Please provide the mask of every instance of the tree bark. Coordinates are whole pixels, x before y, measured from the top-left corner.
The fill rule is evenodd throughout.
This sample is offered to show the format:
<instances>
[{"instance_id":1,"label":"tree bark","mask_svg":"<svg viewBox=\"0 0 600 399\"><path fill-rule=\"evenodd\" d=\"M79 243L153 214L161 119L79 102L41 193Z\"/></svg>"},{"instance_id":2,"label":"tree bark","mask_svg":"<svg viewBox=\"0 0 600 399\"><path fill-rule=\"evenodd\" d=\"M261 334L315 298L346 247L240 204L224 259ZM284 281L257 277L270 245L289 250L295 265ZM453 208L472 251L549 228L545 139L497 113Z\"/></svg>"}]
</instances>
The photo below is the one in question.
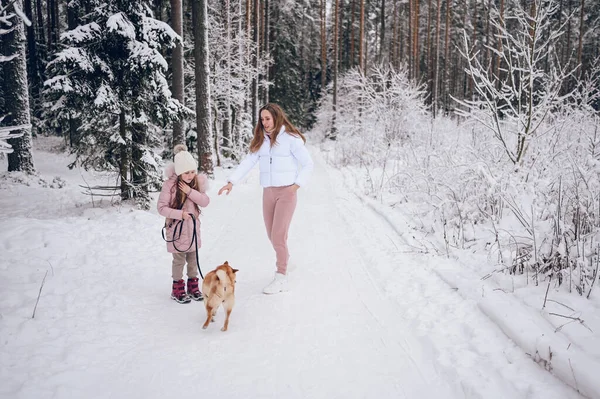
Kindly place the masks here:
<instances>
[{"instance_id":1,"label":"tree bark","mask_svg":"<svg viewBox=\"0 0 600 399\"><path fill-rule=\"evenodd\" d=\"M357 0L352 0L351 13L350 36L350 65L352 68L355 64L355 17L356 11L355 9Z\"/></svg>"},{"instance_id":2,"label":"tree bark","mask_svg":"<svg viewBox=\"0 0 600 399\"><path fill-rule=\"evenodd\" d=\"M179 101L183 105L185 104L184 99L184 78L183 35L183 15L182 0L170 0L171 10L171 27L180 37L182 41L177 41L171 58L173 75L172 86L173 97ZM173 122L173 146L185 143L184 122L183 115Z\"/></svg>"},{"instance_id":3,"label":"tree bark","mask_svg":"<svg viewBox=\"0 0 600 399\"><path fill-rule=\"evenodd\" d=\"M130 170L131 168L132 191L134 197L138 198L138 200L142 199L145 206L146 206L149 198L148 193L148 171L144 164L143 158L145 154L143 150L147 144L147 135L145 134L145 126L141 124L139 125L134 124L131 129L132 133L131 157Z\"/></svg>"},{"instance_id":4,"label":"tree bark","mask_svg":"<svg viewBox=\"0 0 600 399\"><path fill-rule=\"evenodd\" d=\"M124 201L132 198L131 185L129 179L129 169L130 161L126 127L126 119L125 110L121 110L119 117L119 130L120 136L123 142L119 144L120 162L119 168L120 170L120 183L121 199Z\"/></svg>"},{"instance_id":5,"label":"tree bark","mask_svg":"<svg viewBox=\"0 0 600 399\"><path fill-rule=\"evenodd\" d=\"M229 157L234 146L231 131L231 91L230 93L231 85L227 85L227 93L225 98L224 111L224 116L222 124L222 138L227 150L224 156ZM231 38L232 20L231 22L230 0L224 0L225 39L225 49L226 53L224 61L226 74L230 79L231 75L232 60Z\"/></svg>"},{"instance_id":6,"label":"tree bark","mask_svg":"<svg viewBox=\"0 0 600 399\"><path fill-rule=\"evenodd\" d=\"M253 28L253 40L255 44L255 50L252 55L252 64L255 72L252 77L251 94L251 101L252 125L255 126L258 120L257 112L258 114L258 61L260 54L260 0L254 0Z\"/></svg>"},{"instance_id":7,"label":"tree bark","mask_svg":"<svg viewBox=\"0 0 600 399\"><path fill-rule=\"evenodd\" d=\"M414 77L414 67L412 45L414 24L413 17L414 9L413 2L416 0L408 0L408 33L406 39L406 49L408 53L407 58L408 61L409 77L412 78Z\"/></svg>"},{"instance_id":8,"label":"tree bark","mask_svg":"<svg viewBox=\"0 0 600 399\"><path fill-rule=\"evenodd\" d=\"M38 43L41 47L45 47L47 43L46 44L46 40L44 28L45 28L43 20L43 14L42 1L40 0L36 0L36 9L37 29L38 33L37 40L39 41Z\"/></svg>"},{"instance_id":9,"label":"tree bark","mask_svg":"<svg viewBox=\"0 0 600 399\"><path fill-rule=\"evenodd\" d=\"M26 28L27 47L28 51L27 64L28 66L27 71L30 85L37 91L40 85L40 78L38 74L39 69L37 65L38 61L37 47L35 37L35 26L33 23ZM34 21L33 15L32 0L24 0L24 10L25 14L30 21Z\"/></svg>"},{"instance_id":10,"label":"tree bark","mask_svg":"<svg viewBox=\"0 0 600 399\"><path fill-rule=\"evenodd\" d=\"M444 60L444 82L443 105L447 110L449 103L449 89L450 69L451 65L450 61L449 42L449 34L451 21L450 16L450 12L452 9L452 0L446 0L446 8L445 27Z\"/></svg>"},{"instance_id":11,"label":"tree bark","mask_svg":"<svg viewBox=\"0 0 600 399\"><path fill-rule=\"evenodd\" d=\"M398 8L397 4L398 0L394 0L393 6L392 29L392 34L391 34L389 50L390 54L390 64L396 69L398 56L397 49L397 44L398 28L399 22L397 14L398 12Z\"/></svg>"},{"instance_id":12,"label":"tree bark","mask_svg":"<svg viewBox=\"0 0 600 399\"><path fill-rule=\"evenodd\" d=\"M501 80L500 76L501 56L496 56L495 70L496 82L496 88L499 88ZM500 24L504 27L504 0L500 0L499 14ZM499 55L503 52L502 42L503 41L497 38L497 49Z\"/></svg>"},{"instance_id":13,"label":"tree bark","mask_svg":"<svg viewBox=\"0 0 600 399\"><path fill-rule=\"evenodd\" d=\"M35 173L32 150L31 120L29 102L29 91L27 75L26 44L24 23L16 14L12 19L15 28L8 33L3 35L1 40L2 54L6 56L17 55L12 59L1 64L3 94L2 109L0 109L0 115L6 115L2 125L9 126L26 126L21 129L15 130L12 134L21 134L20 137L10 139L6 142L12 146L13 152L8 154L8 172L19 171L31 174ZM22 0L15 0L15 5L22 10Z\"/></svg>"},{"instance_id":14,"label":"tree bark","mask_svg":"<svg viewBox=\"0 0 600 399\"><path fill-rule=\"evenodd\" d=\"M436 21L436 39L434 56L435 58L435 63L432 88L433 92L433 117L435 118L437 114L438 102L438 98L439 72L440 38L441 22L441 0L437 0Z\"/></svg>"},{"instance_id":15,"label":"tree bark","mask_svg":"<svg viewBox=\"0 0 600 399\"><path fill-rule=\"evenodd\" d=\"M584 34L584 10L585 0L581 0L580 10L579 33L578 50L577 54L578 68L578 77L581 78L583 70L582 59L583 38Z\"/></svg>"},{"instance_id":16,"label":"tree bark","mask_svg":"<svg viewBox=\"0 0 600 399\"><path fill-rule=\"evenodd\" d=\"M207 0L193 0L192 16L194 29L194 45L195 71L196 117L198 144L198 157L200 165L200 170L210 176L214 174L211 145L212 140L210 106L209 58L208 43L208 15Z\"/></svg>"},{"instance_id":17,"label":"tree bark","mask_svg":"<svg viewBox=\"0 0 600 399\"><path fill-rule=\"evenodd\" d=\"M381 0L381 11L380 15L381 19L380 37L379 58L379 63L383 62L383 52L385 45L385 10L386 4L385 0Z\"/></svg>"},{"instance_id":18,"label":"tree bark","mask_svg":"<svg viewBox=\"0 0 600 399\"><path fill-rule=\"evenodd\" d=\"M413 11L414 15L413 24L413 39L412 43L413 47L413 53L412 57L414 65L414 74L413 78L418 79L420 75L420 62L419 39L419 4L419 0L414 0Z\"/></svg>"},{"instance_id":19,"label":"tree bark","mask_svg":"<svg viewBox=\"0 0 600 399\"><path fill-rule=\"evenodd\" d=\"M364 47L365 41L364 37L365 25L365 0L360 0L360 10L359 33L359 68L365 73L365 51Z\"/></svg>"},{"instance_id":20,"label":"tree bark","mask_svg":"<svg viewBox=\"0 0 600 399\"><path fill-rule=\"evenodd\" d=\"M432 90L433 82L432 70L431 65L433 65L433 57L431 47L432 47L431 32L432 8L432 0L428 0L427 25L426 33L425 56L425 64L427 80L429 87L430 93Z\"/></svg>"},{"instance_id":21,"label":"tree bark","mask_svg":"<svg viewBox=\"0 0 600 399\"><path fill-rule=\"evenodd\" d=\"M329 138L332 140L336 140L337 136L337 129L336 125L337 113L337 85L339 65L339 0L334 0L334 27L333 50L333 63L332 67L333 79L333 89L332 112L332 123L331 130Z\"/></svg>"},{"instance_id":22,"label":"tree bark","mask_svg":"<svg viewBox=\"0 0 600 399\"><path fill-rule=\"evenodd\" d=\"M265 55L268 55L270 51L270 23L270 0L264 0L264 35L263 39L264 45L264 49L263 51ZM263 103L265 104L269 102L269 92L268 87L264 89L263 96ZM270 82L271 79L270 72L270 68L268 66L265 70L265 79Z\"/></svg>"},{"instance_id":23,"label":"tree bark","mask_svg":"<svg viewBox=\"0 0 600 399\"><path fill-rule=\"evenodd\" d=\"M325 93L326 87L327 63L327 41L326 39L327 35L326 30L326 0L320 0L320 25L321 47L321 91Z\"/></svg>"}]
</instances>

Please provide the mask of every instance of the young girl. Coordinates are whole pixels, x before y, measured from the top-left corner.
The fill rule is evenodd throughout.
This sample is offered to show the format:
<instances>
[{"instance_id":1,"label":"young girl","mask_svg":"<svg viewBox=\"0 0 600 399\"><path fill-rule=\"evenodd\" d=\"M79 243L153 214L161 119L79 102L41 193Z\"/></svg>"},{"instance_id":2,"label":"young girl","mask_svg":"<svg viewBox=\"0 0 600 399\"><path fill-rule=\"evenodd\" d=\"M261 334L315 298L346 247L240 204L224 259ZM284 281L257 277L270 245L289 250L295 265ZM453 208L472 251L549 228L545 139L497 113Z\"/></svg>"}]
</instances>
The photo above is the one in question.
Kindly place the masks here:
<instances>
[{"instance_id":1,"label":"young girl","mask_svg":"<svg viewBox=\"0 0 600 399\"><path fill-rule=\"evenodd\" d=\"M197 173L197 162L187 150L186 145L180 144L174 147L174 163L165 168L167 179L163 184L158 200L157 206L159 214L166 218L166 230L167 250L173 255L172 268L172 275L173 281L171 298L180 303L189 303L191 299L198 301L203 300L203 296L199 288L198 279L198 269L195 238L197 242L197 248L201 247L200 232L200 207L207 207L210 201L206 193L207 185L207 175ZM183 269L187 261L187 295L183 275ZM194 238L194 220L196 228Z\"/></svg>"},{"instance_id":2,"label":"young girl","mask_svg":"<svg viewBox=\"0 0 600 399\"><path fill-rule=\"evenodd\" d=\"M273 281L264 288L263 292L267 294L274 294L287 290L287 269L289 257L287 242L289 228L297 201L297 190L306 184L313 167L313 161L304 144L306 139L290 122L281 108L275 104L267 104L260 109L260 119L254 130L254 135L250 145L250 152L240 164L229 178L228 183L219 190L219 196L224 192L228 195L234 185L244 178L251 169L258 163L260 170L260 183L263 188L263 216L268 238L271 242L276 254L276 271Z\"/></svg>"}]
</instances>

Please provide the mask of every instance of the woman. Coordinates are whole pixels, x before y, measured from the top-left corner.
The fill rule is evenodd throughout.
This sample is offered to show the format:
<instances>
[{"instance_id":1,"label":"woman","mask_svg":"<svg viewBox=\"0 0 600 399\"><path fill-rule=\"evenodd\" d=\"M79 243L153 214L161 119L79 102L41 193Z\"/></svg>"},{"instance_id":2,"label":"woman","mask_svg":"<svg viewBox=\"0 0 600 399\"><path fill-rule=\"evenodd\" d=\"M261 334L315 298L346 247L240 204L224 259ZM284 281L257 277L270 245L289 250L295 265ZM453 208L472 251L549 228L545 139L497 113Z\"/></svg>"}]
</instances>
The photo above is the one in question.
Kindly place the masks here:
<instances>
[{"instance_id":1,"label":"woman","mask_svg":"<svg viewBox=\"0 0 600 399\"><path fill-rule=\"evenodd\" d=\"M254 129L254 135L250 145L249 153L239 165L229 178L228 183L219 190L219 196L224 192L228 195L234 186L246 176L258 162L260 171L260 183L263 188L263 216L268 237L271 242L276 254L276 271L273 281L262 290L266 294L274 294L287 290L287 270L289 258L289 253L287 244L288 232L297 201L297 190L306 184L313 167L313 161L305 146L306 139L290 122L282 109L277 104L267 104L260 109L260 119Z\"/></svg>"}]
</instances>

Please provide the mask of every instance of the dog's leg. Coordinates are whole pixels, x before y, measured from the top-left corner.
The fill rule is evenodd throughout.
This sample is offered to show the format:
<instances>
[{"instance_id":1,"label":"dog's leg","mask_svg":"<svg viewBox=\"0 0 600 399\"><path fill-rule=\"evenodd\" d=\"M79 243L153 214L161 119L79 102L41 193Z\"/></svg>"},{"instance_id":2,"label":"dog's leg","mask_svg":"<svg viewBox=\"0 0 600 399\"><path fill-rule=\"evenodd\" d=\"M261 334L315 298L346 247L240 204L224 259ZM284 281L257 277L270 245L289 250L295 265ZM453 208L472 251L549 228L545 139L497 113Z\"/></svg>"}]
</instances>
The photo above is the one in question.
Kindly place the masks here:
<instances>
[{"instance_id":1,"label":"dog's leg","mask_svg":"<svg viewBox=\"0 0 600 399\"><path fill-rule=\"evenodd\" d=\"M209 304L209 300L205 300L205 305L207 317L205 322L202 328L205 329L206 329L211 321L213 313L213 309L212 308Z\"/></svg>"},{"instance_id":2,"label":"dog's leg","mask_svg":"<svg viewBox=\"0 0 600 399\"><path fill-rule=\"evenodd\" d=\"M221 331L227 331L230 315L231 314L234 303L233 299L232 301L227 301L223 303L223 306L226 313L225 321Z\"/></svg>"}]
</instances>

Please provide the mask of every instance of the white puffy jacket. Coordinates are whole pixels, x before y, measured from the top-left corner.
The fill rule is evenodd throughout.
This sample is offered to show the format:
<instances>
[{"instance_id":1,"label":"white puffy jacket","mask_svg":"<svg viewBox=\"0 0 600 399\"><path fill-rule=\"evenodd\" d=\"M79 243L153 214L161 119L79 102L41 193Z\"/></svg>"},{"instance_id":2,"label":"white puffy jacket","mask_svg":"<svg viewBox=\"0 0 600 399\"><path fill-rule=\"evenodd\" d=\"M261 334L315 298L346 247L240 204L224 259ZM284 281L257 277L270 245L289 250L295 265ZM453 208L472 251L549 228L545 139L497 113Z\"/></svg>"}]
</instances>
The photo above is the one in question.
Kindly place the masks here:
<instances>
[{"instance_id":1,"label":"white puffy jacket","mask_svg":"<svg viewBox=\"0 0 600 399\"><path fill-rule=\"evenodd\" d=\"M266 136L260 149L256 152L248 154L238 166L228 180L234 185L244 178L256 164L258 161L260 172L260 183L262 187L280 187L295 184L302 186L306 184L314 165L312 159L301 138L288 134L282 126L275 145L271 148L270 139Z\"/></svg>"}]
</instances>

